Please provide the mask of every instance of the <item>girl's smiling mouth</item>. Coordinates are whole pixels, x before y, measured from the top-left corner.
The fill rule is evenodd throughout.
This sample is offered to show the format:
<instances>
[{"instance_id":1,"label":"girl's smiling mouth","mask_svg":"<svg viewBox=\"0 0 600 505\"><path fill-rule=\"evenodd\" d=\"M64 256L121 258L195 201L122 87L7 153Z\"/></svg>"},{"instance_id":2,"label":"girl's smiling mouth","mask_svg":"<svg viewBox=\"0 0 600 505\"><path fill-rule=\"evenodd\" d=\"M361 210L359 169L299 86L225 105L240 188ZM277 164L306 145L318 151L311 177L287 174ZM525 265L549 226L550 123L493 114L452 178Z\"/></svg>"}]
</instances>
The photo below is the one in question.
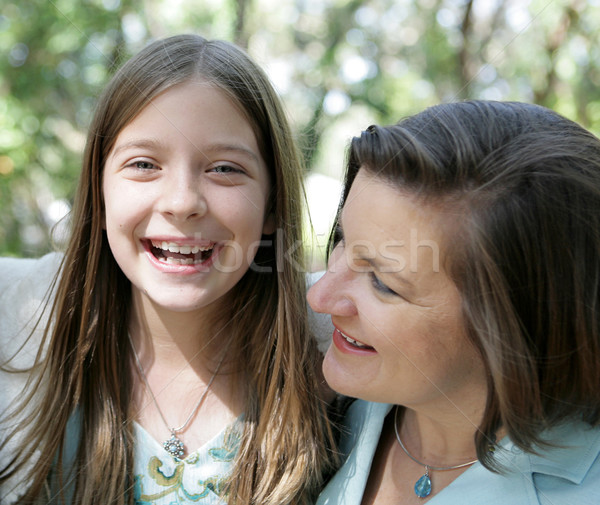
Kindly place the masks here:
<instances>
[{"instance_id":1,"label":"girl's smiling mouth","mask_svg":"<svg viewBox=\"0 0 600 505\"><path fill-rule=\"evenodd\" d=\"M153 239L143 239L145 249L158 261L170 265L200 265L210 259L215 248L214 242L207 242L203 244L189 244Z\"/></svg>"}]
</instances>

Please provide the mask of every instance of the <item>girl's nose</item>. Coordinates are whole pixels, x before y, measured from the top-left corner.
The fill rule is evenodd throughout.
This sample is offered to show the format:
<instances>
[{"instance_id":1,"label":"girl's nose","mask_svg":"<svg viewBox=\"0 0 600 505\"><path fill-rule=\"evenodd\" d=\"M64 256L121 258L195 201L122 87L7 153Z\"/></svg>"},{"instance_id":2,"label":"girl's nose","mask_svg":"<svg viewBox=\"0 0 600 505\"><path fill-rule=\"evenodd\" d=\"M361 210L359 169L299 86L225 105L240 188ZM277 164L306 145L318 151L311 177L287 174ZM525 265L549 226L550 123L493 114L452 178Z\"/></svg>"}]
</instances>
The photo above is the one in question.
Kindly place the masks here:
<instances>
[{"instance_id":1,"label":"girl's nose","mask_svg":"<svg viewBox=\"0 0 600 505\"><path fill-rule=\"evenodd\" d=\"M200 217L206 214L208 206L203 192L204 188L199 176L195 172L192 168L179 168L171 171L170 176L166 182L161 199L160 206L160 211L165 214L178 220L183 221Z\"/></svg>"},{"instance_id":2,"label":"girl's nose","mask_svg":"<svg viewBox=\"0 0 600 505\"><path fill-rule=\"evenodd\" d=\"M346 256L343 251L343 246L337 245L329 259L327 272L309 290L307 296L308 303L315 312L326 313L337 316L351 316L357 314L357 309L352 297L352 291L351 286L355 273L349 267Z\"/></svg>"}]
</instances>

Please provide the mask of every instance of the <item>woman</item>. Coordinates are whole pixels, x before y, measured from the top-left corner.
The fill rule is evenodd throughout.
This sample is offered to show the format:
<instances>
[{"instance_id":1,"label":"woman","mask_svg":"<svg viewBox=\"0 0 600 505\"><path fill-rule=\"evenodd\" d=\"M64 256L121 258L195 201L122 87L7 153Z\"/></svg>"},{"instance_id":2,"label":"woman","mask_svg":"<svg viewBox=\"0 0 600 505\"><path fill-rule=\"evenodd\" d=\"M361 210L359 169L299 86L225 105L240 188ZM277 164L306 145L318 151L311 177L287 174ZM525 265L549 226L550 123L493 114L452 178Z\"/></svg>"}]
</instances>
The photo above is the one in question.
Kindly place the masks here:
<instances>
[{"instance_id":1,"label":"woman","mask_svg":"<svg viewBox=\"0 0 600 505\"><path fill-rule=\"evenodd\" d=\"M390 127L371 127L351 143L345 186L326 275L309 290L309 303L315 311L331 314L335 330L323 366L326 381L338 392L357 398L346 415L347 433L342 445L348 459L320 496L318 504L545 504L600 504L600 140L579 126L542 107L516 103L470 102L436 106Z\"/></svg>"}]
</instances>

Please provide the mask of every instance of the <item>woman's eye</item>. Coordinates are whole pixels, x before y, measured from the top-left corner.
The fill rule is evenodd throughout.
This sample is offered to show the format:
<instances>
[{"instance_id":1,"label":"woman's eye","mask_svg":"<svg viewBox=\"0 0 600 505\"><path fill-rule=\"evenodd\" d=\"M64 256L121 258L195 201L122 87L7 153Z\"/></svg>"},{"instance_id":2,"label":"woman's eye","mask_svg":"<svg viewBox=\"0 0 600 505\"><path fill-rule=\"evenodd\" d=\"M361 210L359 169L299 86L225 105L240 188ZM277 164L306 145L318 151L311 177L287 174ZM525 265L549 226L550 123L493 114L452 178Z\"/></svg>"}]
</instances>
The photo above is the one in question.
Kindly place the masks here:
<instances>
[{"instance_id":1,"label":"woman's eye","mask_svg":"<svg viewBox=\"0 0 600 505\"><path fill-rule=\"evenodd\" d=\"M341 225L337 224L334 229L333 238L333 242L334 246L338 246L336 245L341 244L343 245L344 241L344 234Z\"/></svg>"},{"instance_id":2,"label":"woman's eye","mask_svg":"<svg viewBox=\"0 0 600 505\"><path fill-rule=\"evenodd\" d=\"M391 289L380 280L373 272L368 272L371 279L371 282L374 288L381 293L387 295L391 295L400 296L396 292Z\"/></svg>"}]
</instances>

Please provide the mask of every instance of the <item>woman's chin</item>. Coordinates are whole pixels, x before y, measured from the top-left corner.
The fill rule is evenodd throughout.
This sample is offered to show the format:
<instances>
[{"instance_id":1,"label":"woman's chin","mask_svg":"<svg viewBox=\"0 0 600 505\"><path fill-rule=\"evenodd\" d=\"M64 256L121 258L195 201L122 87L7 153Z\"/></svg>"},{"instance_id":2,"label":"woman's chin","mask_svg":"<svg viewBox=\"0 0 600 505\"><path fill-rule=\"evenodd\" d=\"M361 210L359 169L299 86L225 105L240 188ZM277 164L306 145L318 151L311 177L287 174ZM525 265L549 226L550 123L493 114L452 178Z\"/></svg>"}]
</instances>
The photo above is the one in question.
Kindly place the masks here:
<instances>
[{"instance_id":1,"label":"woman's chin","mask_svg":"<svg viewBox=\"0 0 600 505\"><path fill-rule=\"evenodd\" d=\"M340 394L351 397L360 398L360 395L365 393L364 388L359 386L365 382L357 371L350 371L348 367L341 364L334 355L335 351L330 348L326 354L323 363L323 374L326 381L330 388Z\"/></svg>"}]
</instances>

